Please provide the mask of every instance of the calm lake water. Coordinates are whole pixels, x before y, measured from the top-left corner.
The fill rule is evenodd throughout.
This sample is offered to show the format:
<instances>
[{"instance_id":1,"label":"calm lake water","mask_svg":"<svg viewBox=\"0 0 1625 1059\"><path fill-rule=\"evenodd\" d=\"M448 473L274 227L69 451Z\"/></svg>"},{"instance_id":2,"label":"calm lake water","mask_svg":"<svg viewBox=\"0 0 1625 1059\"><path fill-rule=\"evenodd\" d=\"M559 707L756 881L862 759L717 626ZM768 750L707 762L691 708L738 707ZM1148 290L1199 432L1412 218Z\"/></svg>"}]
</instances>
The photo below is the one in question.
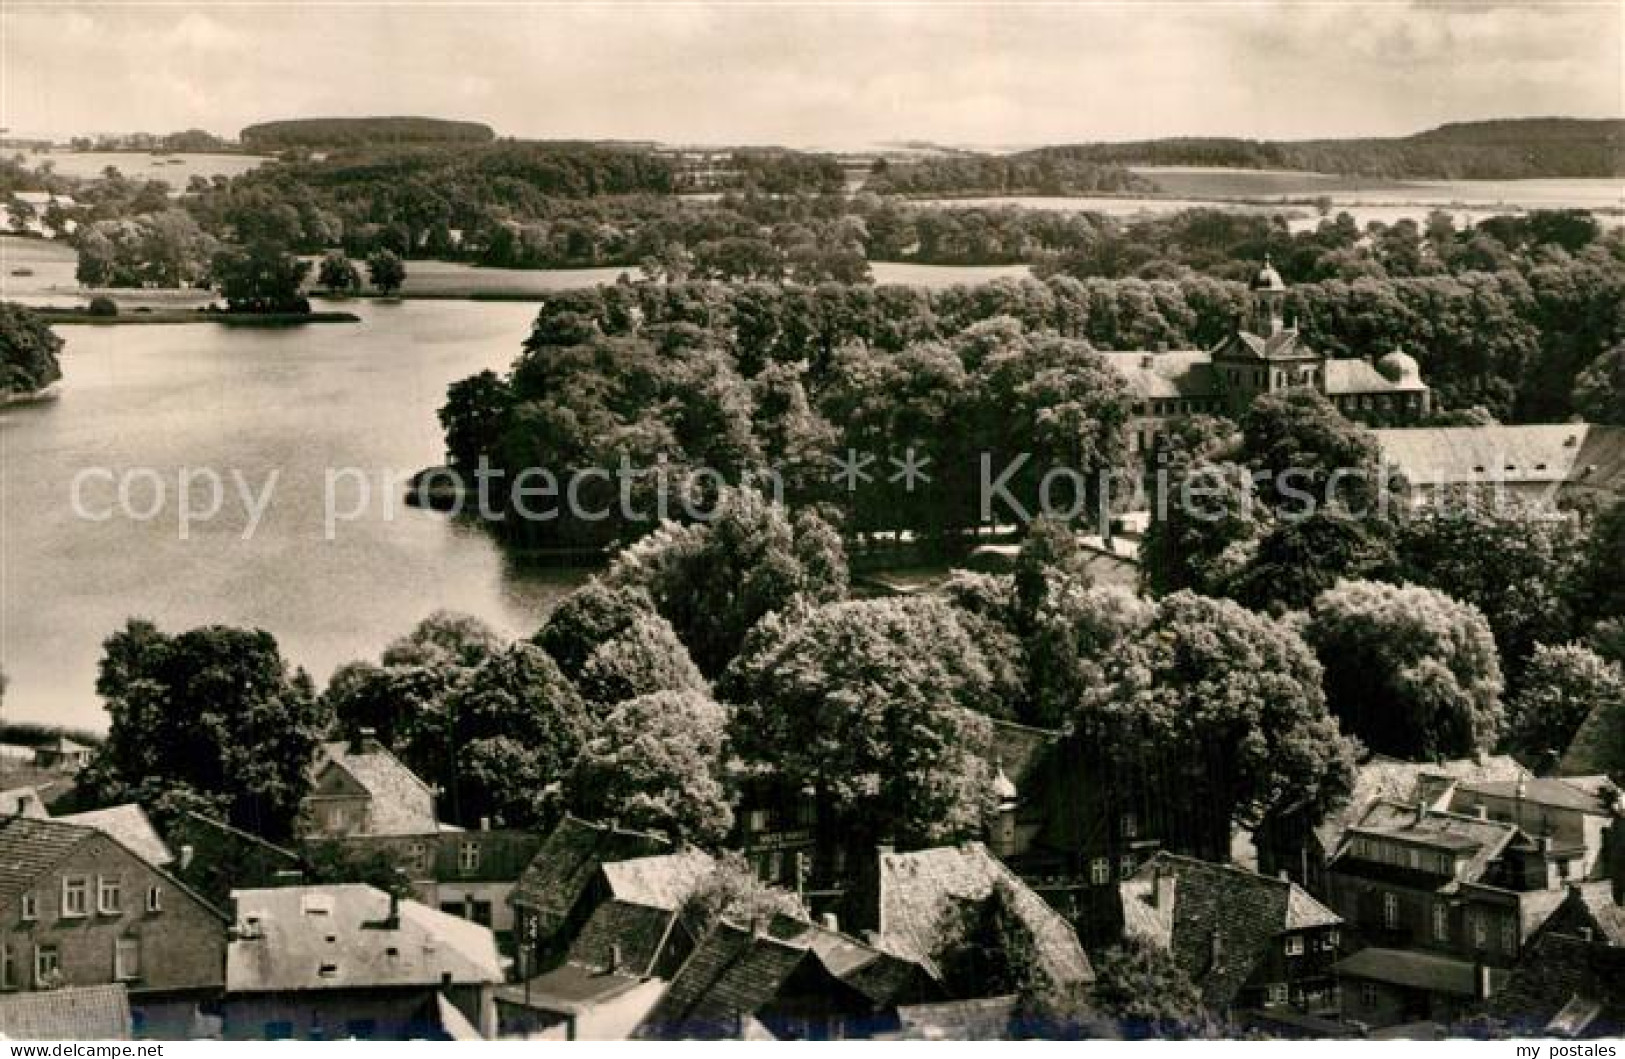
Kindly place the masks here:
<instances>
[{"instance_id":1,"label":"calm lake water","mask_svg":"<svg viewBox=\"0 0 1625 1059\"><path fill-rule=\"evenodd\" d=\"M452 302L347 304L363 322L260 330L201 324L143 327L63 326L65 386L58 401L0 410L0 665L8 677L5 717L98 727L106 720L93 688L101 640L136 614L174 631L209 622L262 627L276 636L286 655L322 682L342 661L376 656L390 640L437 607L477 613L508 635L529 635L553 603L583 576L578 572L520 570L483 534L439 515L404 507L382 478L441 462L442 444L435 413L450 381L485 368L504 369L511 363L535 313L535 305ZM115 475L149 467L164 484L163 503L147 522L118 514L100 523L74 513L70 489L76 473L103 466ZM324 539L324 492L328 468L353 467L366 476L375 502L359 519L336 524L333 541ZM182 468L213 468L225 483L220 516L179 536L177 490ZM256 494L280 471L263 518L249 540L242 537L250 521L232 472ZM113 487L101 480L86 482L84 509L98 515L118 501ZM141 515L157 499L153 478L132 479L131 506ZM334 489L345 510L357 504L361 485L347 476ZM200 478L192 491L194 507L207 508L210 492Z\"/></svg>"}]
</instances>

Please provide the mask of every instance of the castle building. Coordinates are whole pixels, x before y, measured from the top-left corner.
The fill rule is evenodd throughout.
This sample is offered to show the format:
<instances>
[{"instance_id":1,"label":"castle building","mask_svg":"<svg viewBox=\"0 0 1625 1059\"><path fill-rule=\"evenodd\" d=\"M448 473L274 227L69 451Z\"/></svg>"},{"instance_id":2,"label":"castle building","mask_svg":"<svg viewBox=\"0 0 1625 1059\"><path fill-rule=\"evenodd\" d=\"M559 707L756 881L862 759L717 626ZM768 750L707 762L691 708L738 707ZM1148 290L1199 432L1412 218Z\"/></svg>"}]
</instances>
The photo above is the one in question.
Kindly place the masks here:
<instances>
[{"instance_id":1,"label":"castle building","mask_svg":"<svg viewBox=\"0 0 1625 1059\"><path fill-rule=\"evenodd\" d=\"M1321 391L1345 416L1374 425L1414 424L1428 414L1431 394L1413 357L1397 349L1374 361L1363 358L1332 359L1311 348L1284 316L1287 287L1267 258L1251 284L1251 310L1232 333L1210 350L1104 352L1103 356L1126 378L1137 400L1129 426L1131 450L1149 450L1171 419L1186 415L1207 414L1240 418L1259 396L1307 386Z\"/></svg>"}]
</instances>

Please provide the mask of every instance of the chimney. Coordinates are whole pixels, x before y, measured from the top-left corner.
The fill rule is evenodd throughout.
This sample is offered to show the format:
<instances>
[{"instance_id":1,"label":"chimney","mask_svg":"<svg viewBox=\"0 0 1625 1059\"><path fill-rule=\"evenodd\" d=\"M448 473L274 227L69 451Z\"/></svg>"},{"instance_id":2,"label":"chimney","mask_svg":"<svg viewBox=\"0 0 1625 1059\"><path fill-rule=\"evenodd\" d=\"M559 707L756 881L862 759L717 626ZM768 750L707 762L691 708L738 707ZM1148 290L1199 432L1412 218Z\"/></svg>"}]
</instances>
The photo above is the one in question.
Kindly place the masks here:
<instances>
[{"instance_id":1,"label":"chimney","mask_svg":"<svg viewBox=\"0 0 1625 1059\"><path fill-rule=\"evenodd\" d=\"M380 748L376 736L376 729L369 727L362 727L354 732L350 741L348 752L353 755L358 755L375 752Z\"/></svg>"},{"instance_id":2,"label":"chimney","mask_svg":"<svg viewBox=\"0 0 1625 1059\"><path fill-rule=\"evenodd\" d=\"M1154 366L1154 355L1150 353L1143 353L1140 359L1140 366L1144 369L1152 369Z\"/></svg>"},{"instance_id":3,"label":"chimney","mask_svg":"<svg viewBox=\"0 0 1625 1059\"><path fill-rule=\"evenodd\" d=\"M179 856L179 869L183 871L188 869L191 865L195 856L195 848L190 844L185 844L180 847Z\"/></svg>"},{"instance_id":4,"label":"chimney","mask_svg":"<svg viewBox=\"0 0 1625 1059\"><path fill-rule=\"evenodd\" d=\"M1220 967L1224 956L1224 945L1222 935L1219 929L1216 927L1211 930L1209 941L1209 969Z\"/></svg>"},{"instance_id":5,"label":"chimney","mask_svg":"<svg viewBox=\"0 0 1625 1059\"><path fill-rule=\"evenodd\" d=\"M610 949L608 973L617 973L621 970L623 963L623 952L620 943L616 942L611 945Z\"/></svg>"},{"instance_id":6,"label":"chimney","mask_svg":"<svg viewBox=\"0 0 1625 1059\"><path fill-rule=\"evenodd\" d=\"M482 816L479 821L479 831L486 832L491 829L491 822L490 818L486 816Z\"/></svg>"},{"instance_id":7,"label":"chimney","mask_svg":"<svg viewBox=\"0 0 1625 1059\"><path fill-rule=\"evenodd\" d=\"M1489 820L1489 815L1488 806L1481 803L1474 806L1474 814L1478 820Z\"/></svg>"},{"instance_id":8,"label":"chimney","mask_svg":"<svg viewBox=\"0 0 1625 1059\"><path fill-rule=\"evenodd\" d=\"M389 909L386 924L386 929L399 929L400 923L400 898L398 893L392 889L389 893Z\"/></svg>"},{"instance_id":9,"label":"chimney","mask_svg":"<svg viewBox=\"0 0 1625 1059\"><path fill-rule=\"evenodd\" d=\"M831 932L837 932L839 928L837 915L833 912L826 912L821 915L820 920L822 926L827 930Z\"/></svg>"},{"instance_id":10,"label":"chimney","mask_svg":"<svg viewBox=\"0 0 1625 1059\"><path fill-rule=\"evenodd\" d=\"M892 855L895 851L894 844L889 842L878 843L876 848L878 855L882 857Z\"/></svg>"},{"instance_id":11,"label":"chimney","mask_svg":"<svg viewBox=\"0 0 1625 1059\"><path fill-rule=\"evenodd\" d=\"M1417 799L1415 808L1416 814L1416 822L1421 823L1427 818L1428 808L1426 800L1419 796Z\"/></svg>"},{"instance_id":12,"label":"chimney","mask_svg":"<svg viewBox=\"0 0 1625 1059\"><path fill-rule=\"evenodd\" d=\"M23 817L27 815L32 803L32 797L25 793L18 796L15 802L14 809L14 815L18 817Z\"/></svg>"},{"instance_id":13,"label":"chimney","mask_svg":"<svg viewBox=\"0 0 1625 1059\"><path fill-rule=\"evenodd\" d=\"M1548 856L1552 853L1553 847L1553 841L1550 835L1541 835L1537 841L1537 845L1540 852L1543 856Z\"/></svg>"},{"instance_id":14,"label":"chimney","mask_svg":"<svg viewBox=\"0 0 1625 1059\"><path fill-rule=\"evenodd\" d=\"M1155 348L1157 353L1166 353L1169 348L1169 343L1165 340L1159 340L1156 344Z\"/></svg>"}]
</instances>

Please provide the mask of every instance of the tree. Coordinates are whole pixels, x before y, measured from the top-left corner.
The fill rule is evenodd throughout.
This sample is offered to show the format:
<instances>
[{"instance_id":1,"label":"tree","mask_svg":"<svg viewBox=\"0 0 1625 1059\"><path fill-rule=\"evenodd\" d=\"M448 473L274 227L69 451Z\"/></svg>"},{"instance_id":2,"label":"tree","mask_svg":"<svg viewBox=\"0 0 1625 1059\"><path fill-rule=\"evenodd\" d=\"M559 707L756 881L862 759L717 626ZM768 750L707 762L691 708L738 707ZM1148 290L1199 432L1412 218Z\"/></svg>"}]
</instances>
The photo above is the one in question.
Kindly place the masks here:
<instances>
[{"instance_id":1,"label":"tree","mask_svg":"<svg viewBox=\"0 0 1625 1059\"><path fill-rule=\"evenodd\" d=\"M585 819L614 819L635 829L661 832L681 841L712 845L724 839L733 825L733 815L721 777L727 722L727 711L702 692L664 691L624 701L611 711L584 746L566 783L572 811Z\"/></svg>"},{"instance_id":2,"label":"tree","mask_svg":"<svg viewBox=\"0 0 1625 1059\"><path fill-rule=\"evenodd\" d=\"M258 243L246 248L229 248L214 255L211 268L216 287L233 312L308 312L308 304L300 294L300 288L311 267L309 262L303 261L272 244Z\"/></svg>"},{"instance_id":3,"label":"tree","mask_svg":"<svg viewBox=\"0 0 1625 1059\"><path fill-rule=\"evenodd\" d=\"M723 698L736 708L730 735L741 758L769 770L790 791L813 790L822 852L832 851L837 834L857 849L887 835L905 843L937 842L977 833L990 809L990 774L983 752L992 730L975 709L989 697L990 677L979 651L944 600L912 599L834 603L795 614L771 615L753 631L722 681Z\"/></svg>"},{"instance_id":4,"label":"tree","mask_svg":"<svg viewBox=\"0 0 1625 1059\"><path fill-rule=\"evenodd\" d=\"M1087 571L1087 554L1078 543L1077 536L1072 527L1041 516L1031 523L1016 556L1013 573L1015 617L1021 631L1029 632L1047 594L1063 579L1076 582L1086 589L1092 580Z\"/></svg>"},{"instance_id":5,"label":"tree","mask_svg":"<svg viewBox=\"0 0 1625 1059\"><path fill-rule=\"evenodd\" d=\"M0 395L35 393L62 378L58 356L64 343L37 314L21 305L13 302L0 302Z\"/></svg>"},{"instance_id":6,"label":"tree","mask_svg":"<svg viewBox=\"0 0 1625 1059\"><path fill-rule=\"evenodd\" d=\"M1508 709L1508 739L1533 760L1543 763L1554 761L1566 751L1583 721L1594 708L1610 715L1625 709L1625 677L1620 666L1610 663L1582 645L1570 644L1559 646L1537 645L1533 650L1519 691L1509 700Z\"/></svg>"},{"instance_id":7,"label":"tree","mask_svg":"<svg viewBox=\"0 0 1625 1059\"><path fill-rule=\"evenodd\" d=\"M626 627L594 649L580 669L577 684L584 698L601 714L617 703L658 692L682 692L709 693L709 687L669 623L657 613L649 612L636 615Z\"/></svg>"},{"instance_id":8,"label":"tree","mask_svg":"<svg viewBox=\"0 0 1625 1059\"><path fill-rule=\"evenodd\" d=\"M1093 1011L1116 1023L1121 1035L1129 1039L1178 1039L1199 1035L1208 1019L1201 993L1170 952L1131 935L1118 945L1096 952L1091 959L1096 975L1091 997Z\"/></svg>"},{"instance_id":9,"label":"tree","mask_svg":"<svg viewBox=\"0 0 1625 1059\"><path fill-rule=\"evenodd\" d=\"M1287 625L1234 604L1183 591L1161 599L1145 632L1122 646L1109 661L1104 681L1083 696L1066 749L1090 766L1110 793L1133 789L1145 790L1170 824L1171 844L1204 859L1224 860L1234 826L1253 828L1306 806L1328 810L1349 793L1357 747L1342 735L1321 691L1322 668L1304 641Z\"/></svg>"},{"instance_id":10,"label":"tree","mask_svg":"<svg viewBox=\"0 0 1625 1059\"><path fill-rule=\"evenodd\" d=\"M437 610L424 619L408 634L392 642L381 657L384 665L389 667L454 665L465 667L478 666L503 646L502 638L482 620L474 615L448 610Z\"/></svg>"},{"instance_id":11,"label":"tree","mask_svg":"<svg viewBox=\"0 0 1625 1059\"><path fill-rule=\"evenodd\" d=\"M331 293L347 293L360 287L361 281L359 270L346 254L341 250L332 250L321 261L318 272L318 284Z\"/></svg>"},{"instance_id":12,"label":"tree","mask_svg":"<svg viewBox=\"0 0 1625 1059\"><path fill-rule=\"evenodd\" d=\"M681 921L690 925L696 936L703 937L715 924L724 919L740 924L756 924L779 914L803 922L810 922L811 916L796 894L770 886L762 881L753 866L739 852L727 851L718 856L712 869L690 892L681 909Z\"/></svg>"},{"instance_id":13,"label":"tree","mask_svg":"<svg viewBox=\"0 0 1625 1059\"><path fill-rule=\"evenodd\" d=\"M1575 620L1564 590L1571 582L1582 543L1577 520L1570 515L1508 497L1485 498L1472 492L1450 496L1406 514L1400 521L1397 542L1402 578L1478 607L1492 627L1503 663L1519 685L1518 672L1538 642L1557 643L1568 636Z\"/></svg>"},{"instance_id":14,"label":"tree","mask_svg":"<svg viewBox=\"0 0 1625 1059\"><path fill-rule=\"evenodd\" d=\"M383 295L392 295L400 289L406 278L406 270L403 260L392 250L377 250L367 258L367 265L370 282Z\"/></svg>"},{"instance_id":15,"label":"tree","mask_svg":"<svg viewBox=\"0 0 1625 1059\"><path fill-rule=\"evenodd\" d=\"M734 656L747 632L766 614L784 608L797 598L816 604L844 598L847 586L847 565L838 535L815 514L803 511L793 521L782 507L751 488L725 490L710 521L686 526L665 525L619 554L604 576L609 586L640 588L648 593L660 613L670 622L704 675L718 675Z\"/></svg>"},{"instance_id":16,"label":"tree","mask_svg":"<svg viewBox=\"0 0 1625 1059\"><path fill-rule=\"evenodd\" d=\"M494 455L509 423L515 402L510 386L494 372L487 370L450 384L446 404L439 409L438 416L444 430L448 461L452 467L467 471L477 470L482 456L495 466Z\"/></svg>"},{"instance_id":17,"label":"tree","mask_svg":"<svg viewBox=\"0 0 1625 1059\"><path fill-rule=\"evenodd\" d=\"M1625 342L1621 342L1600 353L1576 380L1574 398L1576 409L1591 422L1625 426Z\"/></svg>"},{"instance_id":18,"label":"tree","mask_svg":"<svg viewBox=\"0 0 1625 1059\"><path fill-rule=\"evenodd\" d=\"M1375 751L1410 760L1434 760L1466 756L1492 748L1503 726L1502 675L1494 638L1481 611L1428 588L1368 582L1345 582L1317 597L1308 613L1303 632L1325 667L1326 700L1345 728Z\"/></svg>"},{"instance_id":19,"label":"tree","mask_svg":"<svg viewBox=\"0 0 1625 1059\"><path fill-rule=\"evenodd\" d=\"M579 695L545 652L531 644L520 643L492 652L447 699L445 726L437 747L450 775L446 777L454 818L466 826L485 818L500 818L506 826L546 828L557 818L559 785L578 755L587 729L587 710Z\"/></svg>"},{"instance_id":20,"label":"tree","mask_svg":"<svg viewBox=\"0 0 1625 1059\"><path fill-rule=\"evenodd\" d=\"M80 779L100 804L137 800L166 825L173 806L203 802L222 808L232 824L275 841L288 838L309 783L309 770L329 719L303 672L290 673L270 633L211 625L171 636L145 621L133 620L105 642L97 688L112 718L106 745Z\"/></svg>"},{"instance_id":21,"label":"tree","mask_svg":"<svg viewBox=\"0 0 1625 1059\"><path fill-rule=\"evenodd\" d=\"M645 591L637 587L614 587L596 575L559 602L543 626L532 638L532 642L546 650L570 679L578 681L588 660L601 645L618 637L641 617L655 613L654 603Z\"/></svg>"},{"instance_id":22,"label":"tree","mask_svg":"<svg viewBox=\"0 0 1625 1059\"><path fill-rule=\"evenodd\" d=\"M1584 622L1596 622L1625 618L1625 577L1620 572L1625 569L1625 500L1618 500L1591 518L1570 592L1573 607Z\"/></svg>"},{"instance_id":23,"label":"tree","mask_svg":"<svg viewBox=\"0 0 1625 1059\"><path fill-rule=\"evenodd\" d=\"M1051 588L1035 617L1026 644L1030 705L1022 720L1041 727L1062 728L1069 726L1086 693L1100 685L1114 656L1143 633L1155 614L1155 607L1143 598L1117 587L1090 587L1075 581L1062 581Z\"/></svg>"}]
</instances>

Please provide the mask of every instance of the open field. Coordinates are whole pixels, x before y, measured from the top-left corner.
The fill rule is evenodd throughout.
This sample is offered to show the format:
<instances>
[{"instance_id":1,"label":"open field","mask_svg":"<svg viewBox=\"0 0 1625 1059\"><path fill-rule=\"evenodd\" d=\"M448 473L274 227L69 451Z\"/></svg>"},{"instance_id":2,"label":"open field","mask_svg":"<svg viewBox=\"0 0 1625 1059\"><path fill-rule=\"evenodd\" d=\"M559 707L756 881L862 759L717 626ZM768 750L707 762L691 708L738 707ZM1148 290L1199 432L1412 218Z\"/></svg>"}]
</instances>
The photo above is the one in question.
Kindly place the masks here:
<instances>
[{"instance_id":1,"label":"open field","mask_svg":"<svg viewBox=\"0 0 1625 1059\"><path fill-rule=\"evenodd\" d=\"M66 176L85 178L99 177L107 166L113 166L130 179L162 179L176 189L184 188L192 175L200 175L208 179L218 175L232 177L247 172L268 161L265 156L233 153L181 153L161 156L139 151L113 152L55 150L45 153L25 153L25 161L31 168L49 160L56 172Z\"/></svg>"}]
</instances>

